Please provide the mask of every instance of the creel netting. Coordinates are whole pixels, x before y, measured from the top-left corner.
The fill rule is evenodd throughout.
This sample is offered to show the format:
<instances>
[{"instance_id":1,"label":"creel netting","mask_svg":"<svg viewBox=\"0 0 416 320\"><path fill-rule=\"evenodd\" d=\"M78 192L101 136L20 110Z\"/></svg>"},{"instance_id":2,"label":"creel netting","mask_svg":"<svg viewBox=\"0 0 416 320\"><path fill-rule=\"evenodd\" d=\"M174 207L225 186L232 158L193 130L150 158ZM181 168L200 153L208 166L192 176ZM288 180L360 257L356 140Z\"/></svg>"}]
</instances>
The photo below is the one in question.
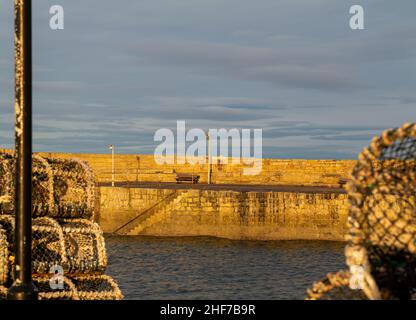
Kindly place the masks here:
<instances>
[{"instance_id":1,"label":"creel netting","mask_svg":"<svg viewBox=\"0 0 416 320\"><path fill-rule=\"evenodd\" d=\"M95 178L91 169L84 161L76 159L52 159L34 155L33 158L33 169L32 182L33 190L32 194L33 202L33 217L46 216L60 218L77 218L94 219L95 210ZM15 179L15 159L12 155L5 153L0 153L0 214L13 214Z\"/></svg>"},{"instance_id":2,"label":"creel netting","mask_svg":"<svg viewBox=\"0 0 416 320\"><path fill-rule=\"evenodd\" d=\"M416 287L416 124L405 124L401 128L387 130L379 137L374 138L370 146L362 151L357 164L353 170L351 182L347 185L350 201L349 232L347 236L348 243L347 252L351 261L355 260L353 256L357 251L362 250L366 253L367 267L378 286L380 299L409 298L415 293Z\"/></svg>"},{"instance_id":3,"label":"creel netting","mask_svg":"<svg viewBox=\"0 0 416 320\"><path fill-rule=\"evenodd\" d=\"M39 299L97 300L112 299L122 299L122 295L116 283L111 277L104 275L107 265L107 259L103 234L99 225L91 220L95 220L95 179L91 169L85 162L75 159L64 160L44 158L34 154L33 161L33 183L32 258L33 279L39 291ZM14 225L15 221L14 212L14 172L15 162L14 157L6 153L0 153L0 299L4 299L7 294L7 288L11 283L11 271L14 267ZM61 266L64 273L62 289L52 289L50 285L52 266Z\"/></svg>"},{"instance_id":4,"label":"creel netting","mask_svg":"<svg viewBox=\"0 0 416 320\"><path fill-rule=\"evenodd\" d=\"M371 145L360 153L358 161L351 174L351 181L347 184L350 206L348 222L349 231L346 237L348 242L345 251L347 265L353 270L360 270L355 267L361 267L364 272L363 290L354 290L365 294L368 299L414 299L416 295L416 124L404 124L401 128L385 130L381 136L373 139ZM324 287L323 283L328 283L327 279L307 291L309 298L319 298L319 289ZM338 290L336 295L330 297L334 299L346 298L347 292L342 293ZM350 277L354 273L344 273L344 285L347 286L346 277ZM324 297L329 295L325 292L321 292Z\"/></svg>"},{"instance_id":5,"label":"creel netting","mask_svg":"<svg viewBox=\"0 0 416 320\"><path fill-rule=\"evenodd\" d=\"M95 274L100 274L106 271L107 261L105 246L105 242L102 231L98 224L84 219L67 219L57 220L47 217L33 218L32 227L32 266L34 274L48 274L53 266L58 265L62 266L66 275L71 274L82 274L86 273ZM14 224L14 216L8 215L2 215L0 218L0 226L4 231L6 244L2 246L7 248L8 252L14 252L13 244Z\"/></svg>"}]
</instances>

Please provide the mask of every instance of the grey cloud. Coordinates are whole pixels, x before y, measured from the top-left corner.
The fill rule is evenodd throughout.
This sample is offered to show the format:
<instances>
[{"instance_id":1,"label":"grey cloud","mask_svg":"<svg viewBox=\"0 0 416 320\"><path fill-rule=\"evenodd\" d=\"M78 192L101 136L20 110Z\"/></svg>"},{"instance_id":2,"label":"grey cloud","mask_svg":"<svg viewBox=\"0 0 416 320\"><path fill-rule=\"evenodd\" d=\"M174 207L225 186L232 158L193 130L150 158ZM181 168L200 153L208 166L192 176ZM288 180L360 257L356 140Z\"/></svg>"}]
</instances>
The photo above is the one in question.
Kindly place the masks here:
<instances>
[{"instance_id":1,"label":"grey cloud","mask_svg":"<svg viewBox=\"0 0 416 320\"><path fill-rule=\"evenodd\" d=\"M370 138L376 134L384 130L386 128L380 127L348 126L325 126L311 123L299 122L294 121L293 123L289 124L282 123L277 127L266 127L263 134L267 137L279 138L296 137L309 137L316 140L344 140L348 141L365 140L366 138ZM361 132L367 132L364 134ZM349 140L348 136L351 137Z\"/></svg>"},{"instance_id":2,"label":"grey cloud","mask_svg":"<svg viewBox=\"0 0 416 320\"><path fill-rule=\"evenodd\" d=\"M12 124L14 120L14 114L10 113L2 113L1 117L0 118L0 124L4 125L8 125L12 126Z\"/></svg>"},{"instance_id":3,"label":"grey cloud","mask_svg":"<svg viewBox=\"0 0 416 320\"><path fill-rule=\"evenodd\" d=\"M164 113L160 115L159 119L180 120L209 120L219 122L237 122L251 120L253 121L263 119L267 119L274 115L270 112L268 112L263 109L243 109L229 108L219 105L215 105L211 106L207 106L174 108L159 107L161 108L147 108L140 111L140 114L144 116L151 117L155 111L159 110Z\"/></svg>"},{"instance_id":4,"label":"grey cloud","mask_svg":"<svg viewBox=\"0 0 416 320\"><path fill-rule=\"evenodd\" d=\"M328 141L364 141L369 142L375 134L371 132L366 133L368 134L363 134L343 135L325 135L311 136L311 139L315 140Z\"/></svg>"},{"instance_id":5,"label":"grey cloud","mask_svg":"<svg viewBox=\"0 0 416 320\"><path fill-rule=\"evenodd\" d=\"M38 102L37 115L41 116L40 121L54 117L58 122L52 120L51 124L55 126L60 125L62 120L69 123L76 121L77 126L85 122L94 127L99 123L103 122L107 130L114 128L122 129L130 126L129 122L135 125L137 129L150 122L156 113L159 127L169 122L182 119L186 120L213 121L224 123L230 122L235 126L237 122L246 121L254 121L264 119L279 118L278 111L283 110L282 106L272 104L272 102L259 99L251 99L227 97L209 98L199 97L191 98L169 97L150 97L138 102L137 106L127 105L112 105L99 102L90 102L80 103L62 100L43 100ZM70 110L71 112L62 114L61 110Z\"/></svg>"},{"instance_id":6,"label":"grey cloud","mask_svg":"<svg viewBox=\"0 0 416 320\"><path fill-rule=\"evenodd\" d=\"M262 128L265 140L264 155L271 157L335 158L354 157L367 142L365 138L379 133L386 127L414 120L414 67L416 52L416 23L412 14L416 4L414 0L403 0L393 6L388 0L365 1L366 31L351 31L348 26L348 2L325 0L317 4L309 0L264 0L257 2L246 0L199 1L197 5L186 1L131 1L89 0L88 4L95 12L85 10L85 0L63 0L66 16L66 29L61 32L52 32L48 26L48 8L54 1L38 1L34 9L34 109L35 149L44 151L109 152L105 147L108 143L116 144L120 152L153 152L153 133L161 127L176 130L176 120L184 119L188 128ZM0 0L0 145L13 145L13 4L8 0Z\"/></svg>"},{"instance_id":7,"label":"grey cloud","mask_svg":"<svg viewBox=\"0 0 416 320\"><path fill-rule=\"evenodd\" d=\"M292 50L254 47L231 44L224 44L204 42L182 41L150 40L138 42L134 47L130 46L130 53L134 55L139 63L158 63L195 68L199 71L205 72L209 74L224 75L229 78L268 82L274 85L281 85L289 87L340 90L358 88L350 68L341 64L328 64L322 59L322 55L316 54L316 60L313 64L309 61L312 58L307 50Z\"/></svg>"},{"instance_id":8,"label":"grey cloud","mask_svg":"<svg viewBox=\"0 0 416 320\"><path fill-rule=\"evenodd\" d=\"M114 87L110 84L89 83L80 81L62 81L56 80L54 81L34 81L33 84L35 90L45 91L64 92L89 92L90 90L99 91L103 91L108 90Z\"/></svg>"},{"instance_id":9,"label":"grey cloud","mask_svg":"<svg viewBox=\"0 0 416 320\"><path fill-rule=\"evenodd\" d=\"M150 105L139 109L141 114L150 117L152 113L160 111L159 115L161 119L207 120L211 120L223 123L228 122L235 124L234 122L247 121L254 121L264 119L276 118L280 117L276 113L277 110L282 110L284 107L269 101L257 99L225 97L209 98L204 97L194 98L162 97L154 97L149 100Z\"/></svg>"},{"instance_id":10,"label":"grey cloud","mask_svg":"<svg viewBox=\"0 0 416 320\"><path fill-rule=\"evenodd\" d=\"M230 109L237 109L260 110L282 110L286 109L286 106L276 106L258 105L250 104L246 105L240 104L230 104L228 105L226 104L222 107Z\"/></svg>"},{"instance_id":11,"label":"grey cloud","mask_svg":"<svg viewBox=\"0 0 416 320\"><path fill-rule=\"evenodd\" d=\"M299 106L293 106L293 108L299 109L312 110L325 109L332 108L335 106L325 105L301 105Z\"/></svg>"},{"instance_id":12,"label":"grey cloud","mask_svg":"<svg viewBox=\"0 0 416 320\"><path fill-rule=\"evenodd\" d=\"M264 47L196 41L172 40L161 39L139 41L134 45L128 45L129 51L139 63L154 63L191 68L199 72L243 80L263 81L276 85L297 88L310 88L326 90L346 90L370 87L358 76L362 63L382 61L396 61L411 58L416 54L416 22L405 22L377 33L369 32L334 40L329 43L319 40L314 44L283 47ZM305 42L305 38L298 38L299 43Z\"/></svg>"}]
</instances>

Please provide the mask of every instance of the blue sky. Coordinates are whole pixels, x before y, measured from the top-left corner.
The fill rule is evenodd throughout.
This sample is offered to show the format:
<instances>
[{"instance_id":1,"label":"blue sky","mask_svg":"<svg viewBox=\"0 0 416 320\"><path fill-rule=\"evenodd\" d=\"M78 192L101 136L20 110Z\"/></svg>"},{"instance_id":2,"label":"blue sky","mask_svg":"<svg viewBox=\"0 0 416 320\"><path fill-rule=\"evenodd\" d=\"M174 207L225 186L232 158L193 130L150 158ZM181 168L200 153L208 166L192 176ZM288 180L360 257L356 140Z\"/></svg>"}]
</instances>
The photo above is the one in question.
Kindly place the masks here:
<instances>
[{"instance_id":1,"label":"blue sky","mask_svg":"<svg viewBox=\"0 0 416 320\"><path fill-rule=\"evenodd\" d=\"M391 1L275 0L116 0L44 0L34 2L34 151L89 152L107 153L106 144L115 144L119 153L152 153L158 143L153 141L153 133L160 128L176 128L176 120L186 120L188 128L263 128L263 156L277 158L356 158L357 153L385 128L398 126L405 122L415 121L416 99L415 87L416 79L416 2L412 0ZM13 147L13 0L0 0L0 147ZM353 4L363 5L365 12L365 30L350 30L349 25L349 7ZM57 3L65 9L65 30L53 31L49 28L49 8Z\"/></svg>"}]
</instances>

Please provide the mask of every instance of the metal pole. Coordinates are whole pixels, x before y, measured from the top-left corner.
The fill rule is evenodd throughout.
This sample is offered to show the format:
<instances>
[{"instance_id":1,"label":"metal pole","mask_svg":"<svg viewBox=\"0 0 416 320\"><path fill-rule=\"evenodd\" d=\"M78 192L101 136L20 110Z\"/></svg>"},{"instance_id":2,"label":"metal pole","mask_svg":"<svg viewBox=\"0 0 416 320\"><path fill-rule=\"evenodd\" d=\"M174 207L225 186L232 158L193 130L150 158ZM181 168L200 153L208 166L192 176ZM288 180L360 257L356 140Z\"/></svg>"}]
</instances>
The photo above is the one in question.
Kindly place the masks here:
<instances>
[{"instance_id":1,"label":"metal pole","mask_svg":"<svg viewBox=\"0 0 416 320\"><path fill-rule=\"evenodd\" d=\"M137 167L136 182L140 181L139 180L140 168L140 156L136 156L137 162Z\"/></svg>"},{"instance_id":2,"label":"metal pole","mask_svg":"<svg viewBox=\"0 0 416 320\"><path fill-rule=\"evenodd\" d=\"M112 149L112 187L116 186L115 185L115 162L114 158L115 154L114 155L115 151L115 146L111 144L107 146L111 151Z\"/></svg>"},{"instance_id":3,"label":"metal pole","mask_svg":"<svg viewBox=\"0 0 416 320\"><path fill-rule=\"evenodd\" d=\"M112 187L116 186L115 185L115 158L114 160L115 152L115 148L113 144L112 151Z\"/></svg>"},{"instance_id":4,"label":"metal pole","mask_svg":"<svg viewBox=\"0 0 416 320\"><path fill-rule=\"evenodd\" d=\"M209 134L207 131L206 135L208 146L208 170L207 183L210 184L211 184L211 174L212 170L211 161L212 163L211 154L211 143Z\"/></svg>"},{"instance_id":5,"label":"metal pole","mask_svg":"<svg viewBox=\"0 0 416 320\"><path fill-rule=\"evenodd\" d=\"M31 4L31 0L15 0L15 141L16 163L15 204L15 259L14 282L8 293L8 299L15 300L36 300L38 295L37 290L32 281L32 261L31 257L32 235L32 135L32 32L31 27L32 23L31 18L32 11Z\"/></svg>"}]
</instances>

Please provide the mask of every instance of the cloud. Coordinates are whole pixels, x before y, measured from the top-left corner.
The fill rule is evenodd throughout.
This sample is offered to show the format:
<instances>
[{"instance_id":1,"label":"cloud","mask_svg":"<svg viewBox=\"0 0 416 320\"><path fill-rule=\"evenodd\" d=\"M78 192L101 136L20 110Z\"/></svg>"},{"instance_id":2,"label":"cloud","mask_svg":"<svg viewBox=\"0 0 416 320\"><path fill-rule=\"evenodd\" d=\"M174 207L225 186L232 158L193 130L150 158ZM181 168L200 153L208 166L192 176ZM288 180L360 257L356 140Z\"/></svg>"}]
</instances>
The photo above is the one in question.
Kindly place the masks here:
<instances>
[{"instance_id":1,"label":"cloud","mask_svg":"<svg viewBox=\"0 0 416 320\"><path fill-rule=\"evenodd\" d=\"M292 107L298 109L313 110L326 109L333 108L333 106L327 105L300 105L298 106L294 106Z\"/></svg>"},{"instance_id":2,"label":"cloud","mask_svg":"<svg viewBox=\"0 0 416 320\"><path fill-rule=\"evenodd\" d=\"M393 7L389 1L365 2L366 31L351 31L348 26L348 3L327 0L318 5L307 0L289 1L262 0L261 5L252 1L230 0L201 1L195 4L180 0L173 0L163 4L158 0L131 1L89 0L89 6L94 9L94 14L85 14L85 0L65 1L66 27L63 32L52 32L48 26L50 1L39 2L34 8L34 144L39 151L107 152L106 145L111 142L118 146L119 152L152 152L154 132L161 127L176 130L176 120L186 120L187 128L263 128L265 155L277 157L354 157L367 142L367 138L379 133L386 127L399 125L405 121L413 121L416 98L414 93L416 45L416 23L412 14L415 8L415 0L404 0ZM13 3L7 0L0 0L0 98L0 144L12 145L13 133L13 38ZM113 15L121 6L125 9L122 15Z\"/></svg>"},{"instance_id":3,"label":"cloud","mask_svg":"<svg viewBox=\"0 0 416 320\"><path fill-rule=\"evenodd\" d=\"M10 65L10 61L9 61L5 59L0 59L0 68L7 67L11 66Z\"/></svg>"},{"instance_id":4,"label":"cloud","mask_svg":"<svg viewBox=\"0 0 416 320\"><path fill-rule=\"evenodd\" d=\"M332 140L336 141L343 140L347 141L370 140L372 136L379 133L386 128L379 126L328 126L316 124L308 122L292 121L290 122L279 122L270 124L270 126L264 128L264 137L279 139L290 137L303 137L315 140L327 141Z\"/></svg>"},{"instance_id":5,"label":"cloud","mask_svg":"<svg viewBox=\"0 0 416 320\"><path fill-rule=\"evenodd\" d=\"M106 84L94 83L90 83L82 81L62 81L58 80L50 81L37 81L35 80L33 84L34 89L42 91L67 92L88 92L92 90L96 91L100 91L111 90L113 87L113 85L108 83Z\"/></svg>"},{"instance_id":6,"label":"cloud","mask_svg":"<svg viewBox=\"0 0 416 320\"><path fill-rule=\"evenodd\" d=\"M239 80L260 81L267 82L275 86L332 90L339 90L354 89L359 87L356 82L350 69L345 65L333 63L328 65L319 55L315 54L316 62L307 50L293 50L247 46L206 42L159 40L143 40L130 47L130 53L135 57L137 63L151 63L187 67L211 75L224 76Z\"/></svg>"},{"instance_id":7,"label":"cloud","mask_svg":"<svg viewBox=\"0 0 416 320\"><path fill-rule=\"evenodd\" d=\"M370 131L366 134L362 134L342 135L328 135L324 136L318 135L320 136L313 136L310 138L314 140L327 141L358 141L369 142L374 135L375 134Z\"/></svg>"},{"instance_id":8,"label":"cloud","mask_svg":"<svg viewBox=\"0 0 416 320\"><path fill-rule=\"evenodd\" d=\"M177 120L175 119L214 121L222 123L228 123L235 126L237 122L246 121L253 121L272 118L276 118L276 111L284 109L284 107L271 101L260 99L256 99L232 97L174 97L166 96L164 97L149 97L148 104L138 109L141 115L150 116L156 112L160 119Z\"/></svg>"},{"instance_id":9,"label":"cloud","mask_svg":"<svg viewBox=\"0 0 416 320\"><path fill-rule=\"evenodd\" d=\"M301 36L294 36L284 33L272 36L276 43L254 43L250 45L228 42L198 41L178 38L174 39L167 38L145 39L126 44L127 51L137 63L144 64L165 65L184 68L196 73L239 80L267 82L275 87L279 87L316 89L326 91L341 91L361 89L366 89L375 85L362 74L370 64L392 62L413 59L416 54L416 21L402 21L392 26L384 26L379 29L361 33L347 34L339 38L333 38L327 39L318 37L312 41ZM255 36L263 32L254 30L237 30L233 34Z\"/></svg>"}]
</instances>

